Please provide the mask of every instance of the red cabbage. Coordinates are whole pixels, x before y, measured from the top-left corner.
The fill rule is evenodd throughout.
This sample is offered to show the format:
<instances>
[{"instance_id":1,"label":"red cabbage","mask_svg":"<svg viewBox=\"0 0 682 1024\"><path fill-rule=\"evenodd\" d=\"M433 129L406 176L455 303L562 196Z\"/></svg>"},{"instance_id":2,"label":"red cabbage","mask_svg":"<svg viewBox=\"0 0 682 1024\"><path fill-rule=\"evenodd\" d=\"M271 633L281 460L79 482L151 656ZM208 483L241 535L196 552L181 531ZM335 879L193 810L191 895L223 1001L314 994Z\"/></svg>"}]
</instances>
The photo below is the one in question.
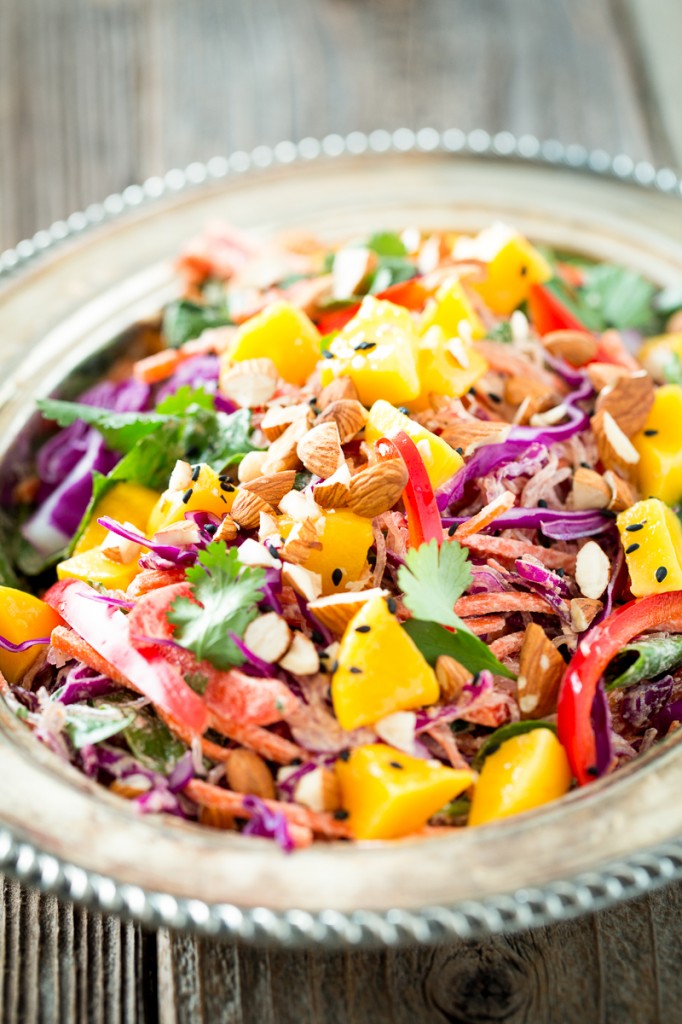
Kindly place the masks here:
<instances>
[{"instance_id":1,"label":"red cabbage","mask_svg":"<svg viewBox=\"0 0 682 1024\"><path fill-rule=\"evenodd\" d=\"M63 704L66 705L106 695L119 689L118 685L109 678L83 665L78 665L70 670L63 686L54 696Z\"/></svg>"},{"instance_id":2,"label":"red cabbage","mask_svg":"<svg viewBox=\"0 0 682 1024\"><path fill-rule=\"evenodd\" d=\"M328 646L334 641L333 635L329 629L319 621L319 620L310 610L306 601L297 593L295 593L296 600L299 608L304 619L309 624L313 631L317 632L322 639L321 642Z\"/></svg>"},{"instance_id":3,"label":"red cabbage","mask_svg":"<svg viewBox=\"0 0 682 1024\"><path fill-rule=\"evenodd\" d=\"M182 362L176 371L161 386L156 395L156 404L160 403L166 398L176 393L178 389L184 386L195 388L202 386L210 393L215 389L219 375L219 358L214 355L207 354L195 356ZM213 388L205 386L213 384Z\"/></svg>"},{"instance_id":4,"label":"red cabbage","mask_svg":"<svg viewBox=\"0 0 682 1024\"><path fill-rule=\"evenodd\" d=\"M521 528L538 529L548 538L558 540L573 540L604 533L613 527L613 520L610 514L597 510L576 511L544 508L520 508L516 507L504 512L485 527L486 531L500 529ZM442 521L445 527L455 526L468 521L469 516L444 517Z\"/></svg>"},{"instance_id":5,"label":"red cabbage","mask_svg":"<svg viewBox=\"0 0 682 1024\"><path fill-rule=\"evenodd\" d=\"M19 653L27 650L34 646L42 645L46 646L50 644L50 637L42 638L28 639L18 644L16 644L0 635L0 648L13 653Z\"/></svg>"},{"instance_id":6,"label":"red cabbage","mask_svg":"<svg viewBox=\"0 0 682 1024\"><path fill-rule=\"evenodd\" d=\"M179 758L174 768L168 776L166 781L169 789L174 794L179 792L187 786L194 776L194 763L192 754L189 750Z\"/></svg>"},{"instance_id":7,"label":"red cabbage","mask_svg":"<svg viewBox=\"0 0 682 1024\"><path fill-rule=\"evenodd\" d=\"M274 664L266 662L255 654L244 642L237 634L231 631L229 635L232 641L247 661L265 678L271 678L277 673L278 669Z\"/></svg>"},{"instance_id":8,"label":"red cabbage","mask_svg":"<svg viewBox=\"0 0 682 1024\"><path fill-rule=\"evenodd\" d=\"M666 705L669 700L673 689L674 681L672 675L667 675L658 680L643 682L627 689L624 693L619 706L621 716L625 722L637 729L642 729L652 724L652 720L656 719L656 724L660 729L661 713L667 710Z\"/></svg>"},{"instance_id":9,"label":"red cabbage","mask_svg":"<svg viewBox=\"0 0 682 1024\"><path fill-rule=\"evenodd\" d=\"M136 530L128 528L107 516L103 516L97 519L98 524L115 534L149 549L152 552L175 567L182 567L193 566L196 562L198 551L197 546L193 544L185 547L156 543L146 538L143 534Z\"/></svg>"},{"instance_id":10,"label":"red cabbage","mask_svg":"<svg viewBox=\"0 0 682 1024\"><path fill-rule=\"evenodd\" d=\"M657 717L656 722L656 726L660 732L666 734L673 722L682 722L682 700L677 700L664 707Z\"/></svg>"},{"instance_id":11,"label":"red cabbage","mask_svg":"<svg viewBox=\"0 0 682 1024\"><path fill-rule=\"evenodd\" d=\"M607 772L612 762L613 756L613 750L611 738L611 716L610 709L604 686L603 680L600 680L596 691L591 710L591 722L595 737L596 755L596 772L599 777Z\"/></svg>"},{"instance_id":12,"label":"red cabbage","mask_svg":"<svg viewBox=\"0 0 682 1024\"><path fill-rule=\"evenodd\" d=\"M245 835L256 836L275 840L284 852L291 852L294 848L294 843L290 834L287 821L281 812L271 810L263 801L254 796L248 795L243 798L244 809L252 815L242 830Z\"/></svg>"},{"instance_id":13,"label":"red cabbage","mask_svg":"<svg viewBox=\"0 0 682 1024\"><path fill-rule=\"evenodd\" d=\"M535 440L520 438L499 443L484 445L478 448L466 463L436 495L438 506L441 511L462 500L467 484L487 475L502 466L519 459L525 455Z\"/></svg>"}]
</instances>

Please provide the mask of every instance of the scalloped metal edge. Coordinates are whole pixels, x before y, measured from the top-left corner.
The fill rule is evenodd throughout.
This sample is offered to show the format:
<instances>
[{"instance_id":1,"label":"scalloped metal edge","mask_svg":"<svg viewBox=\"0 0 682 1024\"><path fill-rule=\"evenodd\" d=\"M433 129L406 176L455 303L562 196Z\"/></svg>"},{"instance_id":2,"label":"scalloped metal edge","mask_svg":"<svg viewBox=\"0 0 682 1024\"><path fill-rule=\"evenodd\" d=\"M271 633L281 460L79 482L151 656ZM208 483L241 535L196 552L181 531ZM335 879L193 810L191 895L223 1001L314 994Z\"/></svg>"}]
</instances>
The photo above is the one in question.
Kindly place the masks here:
<instances>
[{"instance_id":1,"label":"scalloped metal edge","mask_svg":"<svg viewBox=\"0 0 682 1024\"><path fill-rule=\"evenodd\" d=\"M265 907L243 908L228 904L213 904L142 889L61 861L14 835L9 828L0 826L0 869L27 884L95 910L131 918L150 928L164 927L255 944L293 948L313 946L359 948L480 940L494 934L510 933L567 920L655 890L682 877L682 838L562 881L478 900L462 901L452 906L380 911L273 911ZM427 127L416 131L406 128L302 139L299 143L284 140L273 147L259 146L249 153L241 151L169 171L162 177L152 177L71 215L0 253L0 281L21 270L38 257L70 239L148 203L205 183L275 166L368 153L438 152L549 165L607 177L682 197L682 179L671 167L657 168L645 161L635 162L627 154L609 155L606 151L502 131L492 135L480 128L467 133L455 128L440 131Z\"/></svg>"}]
</instances>

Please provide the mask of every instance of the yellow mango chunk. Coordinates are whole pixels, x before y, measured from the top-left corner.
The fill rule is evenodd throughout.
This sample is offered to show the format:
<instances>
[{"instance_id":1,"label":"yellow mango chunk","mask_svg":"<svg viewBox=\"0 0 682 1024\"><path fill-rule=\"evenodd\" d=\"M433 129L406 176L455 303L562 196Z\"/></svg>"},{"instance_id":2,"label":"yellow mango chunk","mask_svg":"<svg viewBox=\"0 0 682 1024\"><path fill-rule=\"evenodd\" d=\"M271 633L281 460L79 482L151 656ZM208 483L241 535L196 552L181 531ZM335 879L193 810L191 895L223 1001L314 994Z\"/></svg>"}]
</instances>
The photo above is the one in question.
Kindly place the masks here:
<instances>
[{"instance_id":1,"label":"yellow mango chunk","mask_svg":"<svg viewBox=\"0 0 682 1024\"><path fill-rule=\"evenodd\" d=\"M633 438L633 443L640 456L637 471L639 488L644 497L656 497L669 504L676 504L682 497L682 386L669 384L656 389L652 408L643 430Z\"/></svg>"},{"instance_id":2,"label":"yellow mango chunk","mask_svg":"<svg viewBox=\"0 0 682 1024\"><path fill-rule=\"evenodd\" d=\"M66 560L59 563L56 568L58 580L73 578L95 585L100 585L110 590L126 590L132 581L141 571L137 559L126 563L121 563L108 558L99 547L97 547L73 556Z\"/></svg>"},{"instance_id":3,"label":"yellow mango chunk","mask_svg":"<svg viewBox=\"0 0 682 1024\"><path fill-rule=\"evenodd\" d=\"M338 667L332 678L331 692L335 714L342 727L347 730L374 723L393 712L412 709L433 703L438 699L439 689L435 674L416 646L389 610L383 597L378 596L365 604L350 621L342 638L338 654Z\"/></svg>"},{"instance_id":4,"label":"yellow mango chunk","mask_svg":"<svg viewBox=\"0 0 682 1024\"><path fill-rule=\"evenodd\" d=\"M186 491L168 489L161 496L151 510L146 528L148 537L152 537L157 531L173 523L184 520L187 511L202 511L209 512L221 517L231 509L237 490L232 484L221 482L218 473L207 465L202 464L198 477Z\"/></svg>"},{"instance_id":5,"label":"yellow mango chunk","mask_svg":"<svg viewBox=\"0 0 682 1024\"><path fill-rule=\"evenodd\" d=\"M320 369L322 387L328 384L337 376L348 376L354 382L361 402L368 405L380 398L399 405L416 397L421 389L417 369L418 335L414 321L407 310L390 302L366 296L356 316L339 333L329 346L333 357L323 362Z\"/></svg>"},{"instance_id":6,"label":"yellow mango chunk","mask_svg":"<svg viewBox=\"0 0 682 1024\"><path fill-rule=\"evenodd\" d=\"M144 533L152 509L159 499L159 493L134 483L122 482L115 484L96 504L89 523L73 550L76 555L98 546L105 540L108 531L96 521L99 517L107 516L122 523L128 522Z\"/></svg>"},{"instance_id":7,"label":"yellow mango chunk","mask_svg":"<svg viewBox=\"0 0 682 1024\"><path fill-rule=\"evenodd\" d=\"M43 601L32 595L10 587L0 586L0 634L12 643L19 644L29 639L48 638L55 626L60 625L62 621L55 611ZM14 653L0 649L0 671L7 681L12 684L18 683L34 662L43 648L39 646L34 646L23 652Z\"/></svg>"},{"instance_id":8,"label":"yellow mango chunk","mask_svg":"<svg viewBox=\"0 0 682 1024\"><path fill-rule=\"evenodd\" d=\"M303 385L314 369L320 357L320 335L312 321L298 308L286 302L278 301L271 304L240 326L229 349L229 359L234 362L257 358L270 358L283 379L295 385Z\"/></svg>"},{"instance_id":9,"label":"yellow mango chunk","mask_svg":"<svg viewBox=\"0 0 682 1024\"><path fill-rule=\"evenodd\" d=\"M442 439L419 424L384 400L378 400L371 407L365 430L365 440L372 445L382 436L390 437L401 429L416 443L426 467L432 486L436 489L453 476L463 465L463 458Z\"/></svg>"},{"instance_id":10,"label":"yellow mango chunk","mask_svg":"<svg viewBox=\"0 0 682 1024\"><path fill-rule=\"evenodd\" d=\"M672 510L659 499L649 499L638 502L617 516L617 525L625 552L632 592L637 597L682 589L682 524Z\"/></svg>"},{"instance_id":11,"label":"yellow mango chunk","mask_svg":"<svg viewBox=\"0 0 682 1024\"><path fill-rule=\"evenodd\" d=\"M340 789L342 807L349 812L348 823L355 839L390 839L405 836L422 828L433 815L472 784L474 777L471 771L451 769L435 762L415 758L384 744L373 744L353 749L347 761L337 760L335 767Z\"/></svg>"},{"instance_id":12,"label":"yellow mango chunk","mask_svg":"<svg viewBox=\"0 0 682 1024\"><path fill-rule=\"evenodd\" d=\"M423 336L433 325L441 328L447 338L460 336L460 324L463 322L468 325L473 340L485 337L485 329L472 304L460 280L454 278L443 283L438 290L434 299L428 301L425 309L419 321L419 331Z\"/></svg>"},{"instance_id":13,"label":"yellow mango chunk","mask_svg":"<svg viewBox=\"0 0 682 1024\"><path fill-rule=\"evenodd\" d=\"M369 573L367 555L373 541L372 521L347 510L328 510L316 523L321 550L312 550L304 564L305 568L320 575L322 579L322 594L327 595L345 592L347 583L359 581ZM278 522L278 527L282 537L287 537L293 525L293 520L286 516L280 516Z\"/></svg>"},{"instance_id":14,"label":"yellow mango chunk","mask_svg":"<svg viewBox=\"0 0 682 1024\"><path fill-rule=\"evenodd\" d=\"M461 397L488 369L488 363L477 350L475 345L445 333L440 326L433 325L420 340L418 356L418 370L421 390L417 398L406 404L411 412L421 411L431 407L430 396L434 394L451 397Z\"/></svg>"},{"instance_id":15,"label":"yellow mango chunk","mask_svg":"<svg viewBox=\"0 0 682 1024\"><path fill-rule=\"evenodd\" d=\"M468 824L480 825L515 815L543 805L559 798L569 790L571 783L571 773L566 753L556 736L550 729L540 728L508 739L493 753L487 757L475 787Z\"/></svg>"},{"instance_id":16,"label":"yellow mango chunk","mask_svg":"<svg viewBox=\"0 0 682 1024\"><path fill-rule=\"evenodd\" d=\"M642 345L637 353L637 358L654 379L659 382L664 382L666 378L665 371L668 364L682 359L682 332L674 332L648 338Z\"/></svg>"},{"instance_id":17,"label":"yellow mango chunk","mask_svg":"<svg viewBox=\"0 0 682 1024\"><path fill-rule=\"evenodd\" d=\"M481 256L486 259L487 264L485 281L472 283L472 287L481 297L490 310L498 316L509 316L528 297L531 284L544 282L552 277L551 268L543 256L521 235L501 230L501 225L495 225L478 235ZM491 252L499 241L499 248Z\"/></svg>"}]
</instances>

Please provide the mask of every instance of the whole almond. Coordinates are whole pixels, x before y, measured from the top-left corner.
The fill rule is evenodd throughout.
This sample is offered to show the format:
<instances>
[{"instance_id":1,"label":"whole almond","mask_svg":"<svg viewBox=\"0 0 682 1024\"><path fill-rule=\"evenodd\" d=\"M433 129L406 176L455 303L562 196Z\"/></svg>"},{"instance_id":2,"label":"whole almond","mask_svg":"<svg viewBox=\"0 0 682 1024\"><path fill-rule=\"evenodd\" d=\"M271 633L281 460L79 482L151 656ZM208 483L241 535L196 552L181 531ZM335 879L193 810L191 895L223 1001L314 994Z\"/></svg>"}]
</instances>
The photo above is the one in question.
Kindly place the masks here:
<instances>
[{"instance_id":1,"label":"whole almond","mask_svg":"<svg viewBox=\"0 0 682 1024\"><path fill-rule=\"evenodd\" d=\"M318 407L323 410L335 401L347 399L357 401L359 397L357 390L352 380L346 376L340 376L332 381L322 390L318 399Z\"/></svg>"},{"instance_id":2,"label":"whole almond","mask_svg":"<svg viewBox=\"0 0 682 1024\"><path fill-rule=\"evenodd\" d=\"M330 403L320 414L317 420L318 424L332 420L336 423L341 444L345 444L353 439L365 425L368 417L367 411L359 401L345 399Z\"/></svg>"},{"instance_id":3,"label":"whole almond","mask_svg":"<svg viewBox=\"0 0 682 1024\"><path fill-rule=\"evenodd\" d=\"M527 398L535 399L538 406L537 411L541 411L540 405L548 408L555 403L556 397L553 391L542 383L532 378L515 375L507 378L505 382L505 401L510 404L518 406Z\"/></svg>"},{"instance_id":4,"label":"whole almond","mask_svg":"<svg viewBox=\"0 0 682 1024\"><path fill-rule=\"evenodd\" d=\"M234 500L230 513L232 520L245 529L255 529L259 527L261 511L271 515L274 511L271 505L256 494L240 487Z\"/></svg>"},{"instance_id":5,"label":"whole almond","mask_svg":"<svg viewBox=\"0 0 682 1024\"><path fill-rule=\"evenodd\" d=\"M287 470L266 475L260 475L244 484L241 488L257 495L274 507L278 504L282 497L293 488L296 474L294 470Z\"/></svg>"},{"instance_id":6,"label":"whole almond","mask_svg":"<svg viewBox=\"0 0 682 1024\"><path fill-rule=\"evenodd\" d=\"M566 666L562 656L550 641L541 627L537 624L531 622L526 629L520 656L517 692L521 718L532 719L542 718L556 711L556 705L559 688Z\"/></svg>"},{"instance_id":7,"label":"whole almond","mask_svg":"<svg viewBox=\"0 0 682 1024\"><path fill-rule=\"evenodd\" d=\"M304 419L309 427L313 424L314 415L310 407L306 402L289 406L273 406L269 408L261 419L260 428L269 441L273 441L283 434L289 425L299 418Z\"/></svg>"},{"instance_id":8,"label":"whole almond","mask_svg":"<svg viewBox=\"0 0 682 1024\"><path fill-rule=\"evenodd\" d=\"M231 789L236 792L256 796L262 799L275 799L274 779L264 760L256 752L243 748L239 748L234 750L226 763L225 771L228 784Z\"/></svg>"},{"instance_id":9,"label":"whole almond","mask_svg":"<svg viewBox=\"0 0 682 1024\"><path fill-rule=\"evenodd\" d=\"M340 441L338 428L335 421L331 420L319 424L307 432L299 441L297 447L297 455L307 470L324 479L334 474L343 462L343 454Z\"/></svg>"},{"instance_id":10,"label":"whole almond","mask_svg":"<svg viewBox=\"0 0 682 1024\"><path fill-rule=\"evenodd\" d=\"M630 438L643 429L646 423L654 401L655 388L652 379L644 370L643 371L620 379L602 390L596 402L596 411L608 411L625 435Z\"/></svg>"},{"instance_id":11,"label":"whole almond","mask_svg":"<svg viewBox=\"0 0 682 1024\"><path fill-rule=\"evenodd\" d=\"M358 515L368 518L372 518L391 509L400 498L408 479L408 472L402 459L391 459L378 462L355 475L351 479L349 491L349 508Z\"/></svg>"},{"instance_id":12,"label":"whole almond","mask_svg":"<svg viewBox=\"0 0 682 1024\"><path fill-rule=\"evenodd\" d=\"M604 477L595 471L582 466L576 469L573 478L573 488L571 496L571 504L573 509L578 510L601 509L608 507L612 497L612 492Z\"/></svg>"},{"instance_id":13,"label":"whole almond","mask_svg":"<svg viewBox=\"0 0 682 1024\"><path fill-rule=\"evenodd\" d=\"M563 359L571 365L579 367L584 365L594 358L597 352L598 346L595 338L591 333L574 330L559 330L546 333L542 339L542 343L550 354Z\"/></svg>"}]
</instances>

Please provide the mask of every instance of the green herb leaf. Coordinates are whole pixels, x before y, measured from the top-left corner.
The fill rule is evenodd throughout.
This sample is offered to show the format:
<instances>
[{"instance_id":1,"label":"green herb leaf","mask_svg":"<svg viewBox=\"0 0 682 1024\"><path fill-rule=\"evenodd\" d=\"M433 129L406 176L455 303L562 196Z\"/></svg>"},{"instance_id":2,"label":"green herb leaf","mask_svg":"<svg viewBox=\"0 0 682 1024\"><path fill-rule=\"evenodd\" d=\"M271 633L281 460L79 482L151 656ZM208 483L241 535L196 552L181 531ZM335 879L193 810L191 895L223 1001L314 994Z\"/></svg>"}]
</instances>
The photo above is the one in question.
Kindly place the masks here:
<instances>
[{"instance_id":1,"label":"green herb leaf","mask_svg":"<svg viewBox=\"0 0 682 1024\"><path fill-rule=\"evenodd\" d=\"M505 343L510 343L512 340L512 331L509 321L502 321L495 325L488 330L487 337L488 339Z\"/></svg>"},{"instance_id":2,"label":"green herb leaf","mask_svg":"<svg viewBox=\"0 0 682 1024\"><path fill-rule=\"evenodd\" d=\"M192 586L193 595L199 605L187 598L179 598L174 601L168 614L168 621L177 627L173 638L197 656L198 660L207 660L221 670L243 663L243 656L229 636L231 632L241 637L249 623L258 615L256 604L262 597L261 589L266 576L262 569L242 566L238 559L238 551L235 547L228 550L224 542L211 542L199 556L199 564L187 570L187 578Z\"/></svg>"},{"instance_id":3,"label":"green herb leaf","mask_svg":"<svg viewBox=\"0 0 682 1024\"><path fill-rule=\"evenodd\" d=\"M124 730L126 740L133 756L144 766L163 775L169 774L186 751L186 746L174 736L164 723L154 715L143 709L134 716L133 720Z\"/></svg>"},{"instance_id":4,"label":"green herb leaf","mask_svg":"<svg viewBox=\"0 0 682 1024\"><path fill-rule=\"evenodd\" d=\"M177 348L202 334L204 330L227 325L232 323L229 311L226 306L201 305L185 299L169 302L164 311L162 331L168 347Z\"/></svg>"},{"instance_id":5,"label":"green herb leaf","mask_svg":"<svg viewBox=\"0 0 682 1024\"><path fill-rule=\"evenodd\" d=\"M180 415L188 413L197 408L201 408L213 412L215 408L215 397L202 386L194 387L187 385L182 385L176 391L165 398L157 405L155 410L156 414L169 415Z\"/></svg>"},{"instance_id":6,"label":"green herb leaf","mask_svg":"<svg viewBox=\"0 0 682 1024\"><path fill-rule=\"evenodd\" d=\"M469 798L461 796L457 798L446 805L438 812L438 817L445 817L449 819L464 817L468 816L471 806L471 802Z\"/></svg>"},{"instance_id":7,"label":"green herb leaf","mask_svg":"<svg viewBox=\"0 0 682 1024\"><path fill-rule=\"evenodd\" d=\"M398 570L398 584L404 595L404 603L417 619L435 622L461 630L467 629L454 611L454 604L472 582L472 575L468 563L468 551L455 541L446 541L440 547L435 539L408 551L405 565Z\"/></svg>"},{"instance_id":8,"label":"green herb leaf","mask_svg":"<svg viewBox=\"0 0 682 1024\"><path fill-rule=\"evenodd\" d=\"M373 233L364 244L366 248L371 250L381 257L403 257L407 256L407 249L399 236L393 232L384 231Z\"/></svg>"},{"instance_id":9,"label":"green herb leaf","mask_svg":"<svg viewBox=\"0 0 682 1024\"><path fill-rule=\"evenodd\" d=\"M643 680L651 680L662 674L678 667L682 662L682 636L672 636L645 640L625 646L614 658L606 673L606 690L631 686Z\"/></svg>"},{"instance_id":10,"label":"green herb leaf","mask_svg":"<svg viewBox=\"0 0 682 1024\"><path fill-rule=\"evenodd\" d=\"M505 741L519 735L541 728L551 730L556 736L557 730L555 725L547 722L531 720L510 723L499 728L485 739L472 762L472 767L479 772L487 757L496 752Z\"/></svg>"},{"instance_id":11,"label":"green herb leaf","mask_svg":"<svg viewBox=\"0 0 682 1024\"><path fill-rule=\"evenodd\" d=\"M674 384L682 386L682 361L676 352L671 352L663 368L663 374L667 383Z\"/></svg>"},{"instance_id":12,"label":"green herb leaf","mask_svg":"<svg viewBox=\"0 0 682 1024\"><path fill-rule=\"evenodd\" d=\"M430 665L434 665L439 655L449 655L474 674L486 670L510 679L516 679L515 675L498 660L483 641L468 631L460 629L453 633L433 622L427 622L417 619L410 619L402 625Z\"/></svg>"},{"instance_id":13,"label":"green herb leaf","mask_svg":"<svg viewBox=\"0 0 682 1024\"><path fill-rule=\"evenodd\" d=\"M649 328L656 319L653 308L653 300L657 290L653 284L632 270L608 264L599 264L584 270L584 282L578 290L580 303L600 318L603 329L610 327L620 329L629 328L640 329Z\"/></svg>"},{"instance_id":14,"label":"green herb leaf","mask_svg":"<svg viewBox=\"0 0 682 1024\"><path fill-rule=\"evenodd\" d=\"M134 721L135 716L133 712L125 712L120 708L114 705L102 704L96 708L83 704L73 704L66 707L66 720L64 728L76 750L88 744L95 744L121 732Z\"/></svg>"}]
</instances>

